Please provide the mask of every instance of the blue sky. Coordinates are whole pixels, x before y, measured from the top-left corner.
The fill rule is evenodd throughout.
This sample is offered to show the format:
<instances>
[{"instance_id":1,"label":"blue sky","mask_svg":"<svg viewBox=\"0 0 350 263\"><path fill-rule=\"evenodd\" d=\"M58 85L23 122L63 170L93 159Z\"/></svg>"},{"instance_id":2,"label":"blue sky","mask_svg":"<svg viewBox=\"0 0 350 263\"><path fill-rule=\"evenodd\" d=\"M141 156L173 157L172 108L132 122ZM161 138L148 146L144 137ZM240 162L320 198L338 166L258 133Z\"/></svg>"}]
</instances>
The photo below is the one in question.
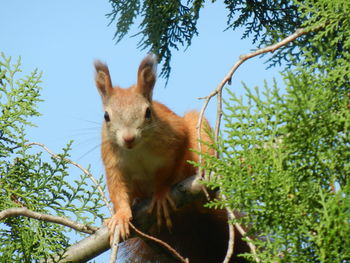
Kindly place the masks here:
<instances>
[{"instance_id":1,"label":"blue sky","mask_svg":"<svg viewBox=\"0 0 350 263\"><path fill-rule=\"evenodd\" d=\"M147 52L136 49L139 38L126 38L116 45L113 36L115 32L115 24L108 25L110 21L105 15L112 10L109 1L76 0L74 1L12 0L3 2L0 13L0 35L1 39L0 52L4 52L6 56L11 56L14 60L21 56L23 73L28 73L37 68L43 72L41 87L43 101L39 106L39 111L44 115L32 121L39 127L27 130L30 140L43 143L53 150L57 152L70 140L74 140L72 158L86 167L90 163L92 173L98 175L103 173L99 150L100 128L103 117L101 101L94 84L93 60L98 59L106 62L110 69L113 83L125 87L135 84L138 65ZM201 12L198 26L199 36L194 38L191 46L185 51L173 52L171 76L167 88L164 80L159 79L154 90L154 99L162 102L181 115L190 109L200 109L203 102L197 99L210 93L223 78L241 54L245 54L255 48L249 40L241 40L242 31L225 31L227 17L227 13L220 1L214 4L209 3ZM277 67L266 71L265 58L255 58L243 64L235 74L230 89L240 95L243 90L241 82L245 82L250 87L258 86L263 87L264 79L271 83L273 76L280 80ZM206 114L213 126L215 122L215 105L213 103ZM99 261L107 261L106 254ZM134 26L132 34L138 32Z\"/></svg>"}]
</instances>

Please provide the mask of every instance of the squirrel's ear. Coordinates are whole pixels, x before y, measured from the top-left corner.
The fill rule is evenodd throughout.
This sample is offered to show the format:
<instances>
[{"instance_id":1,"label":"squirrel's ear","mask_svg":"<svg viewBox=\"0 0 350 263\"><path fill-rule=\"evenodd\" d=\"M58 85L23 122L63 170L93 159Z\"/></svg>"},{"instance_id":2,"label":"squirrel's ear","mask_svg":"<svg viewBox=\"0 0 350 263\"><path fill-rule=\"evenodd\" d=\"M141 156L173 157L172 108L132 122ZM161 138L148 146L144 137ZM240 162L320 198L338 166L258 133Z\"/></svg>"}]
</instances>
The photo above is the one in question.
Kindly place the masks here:
<instances>
[{"instance_id":1,"label":"squirrel's ear","mask_svg":"<svg viewBox=\"0 0 350 263\"><path fill-rule=\"evenodd\" d=\"M110 95L113 88L112 84L111 79L107 65L103 63L100 61L95 61L95 66L96 72L95 79L97 88L102 98L102 99L104 103L109 95Z\"/></svg>"},{"instance_id":2,"label":"squirrel's ear","mask_svg":"<svg viewBox=\"0 0 350 263\"><path fill-rule=\"evenodd\" d=\"M151 101L152 99L152 93L153 89L156 79L156 68L157 62L156 57L154 54L150 54L144 58L140 64L138 71L137 79L137 83L136 87L139 92L143 94L144 97Z\"/></svg>"}]
</instances>

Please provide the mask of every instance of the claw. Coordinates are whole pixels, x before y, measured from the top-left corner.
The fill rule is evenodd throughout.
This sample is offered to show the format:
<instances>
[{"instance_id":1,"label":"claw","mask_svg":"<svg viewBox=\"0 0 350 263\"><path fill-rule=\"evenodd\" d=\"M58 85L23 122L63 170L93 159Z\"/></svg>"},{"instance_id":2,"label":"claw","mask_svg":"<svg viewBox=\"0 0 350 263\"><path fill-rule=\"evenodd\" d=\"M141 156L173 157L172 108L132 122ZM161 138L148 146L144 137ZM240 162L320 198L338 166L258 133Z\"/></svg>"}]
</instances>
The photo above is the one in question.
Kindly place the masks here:
<instances>
[{"instance_id":1,"label":"claw","mask_svg":"<svg viewBox=\"0 0 350 263\"><path fill-rule=\"evenodd\" d=\"M172 227L172 223L170 217L168 208L166 204L166 202L162 202L162 207L164 214L165 222L167 226L168 229L171 229Z\"/></svg>"},{"instance_id":2,"label":"claw","mask_svg":"<svg viewBox=\"0 0 350 263\"><path fill-rule=\"evenodd\" d=\"M131 219L131 213L129 210L125 209L124 210L120 209L122 210L117 211L112 217L106 220L105 220L104 224L108 227L110 234L110 243L112 244L114 236L114 233L117 225L120 226L120 238L121 236L122 240L126 240L129 237L130 233L129 227L129 223Z\"/></svg>"},{"instance_id":3,"label":"claw","mask_svg":"<svg viewBox=\"0 0 350 263\"><path fill-rule=\"evenodd\" d=\"M162 217L164 217L165 223L169 231L172 227L172 223L169 212L171 207L172 210L176 210L176 206L174 201L171 198L168 193L165 196L161 197L153 196L150 206L148 210L148 213L152 213L156 208L157 225L159 229L160 228L162 224Z\"/></svg>"}]
</instances>

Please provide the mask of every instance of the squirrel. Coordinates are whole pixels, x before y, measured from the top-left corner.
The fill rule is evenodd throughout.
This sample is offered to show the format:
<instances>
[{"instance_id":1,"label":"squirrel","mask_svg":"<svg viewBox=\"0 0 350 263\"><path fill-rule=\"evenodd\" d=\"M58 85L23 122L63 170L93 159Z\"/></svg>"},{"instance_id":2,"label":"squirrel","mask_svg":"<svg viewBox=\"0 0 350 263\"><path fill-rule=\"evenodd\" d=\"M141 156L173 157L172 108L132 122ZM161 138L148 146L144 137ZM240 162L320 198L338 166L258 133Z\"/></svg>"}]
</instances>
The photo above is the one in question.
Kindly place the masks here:
<instances>
[{"instance_id":1,"label":"squirrel","mask_svg":"<svg viewBox=\"0 0 350 263\"><path fill-rule=\"evenodd\" d=\"M199 162L198 150L198 137L196 128L199 117L198 111L191 111L180 117L163 104L152 100L152 95L156 80L156 69L157 61L155 55L149 54L143 59L138 68L136 84L126 89L117 86L113 87L111 77L107 65L99 61L95 62L96 74L95 78L97 89L101 97L104 110L104 121L102 127L102 138L101 149L109 195L116 213L106 222L112 238L116 225L120 225L120 235L122 239L126 240L130 233L129 224L132 218L132 205L135 200L151 198L151 203L148 210L149 213L156 213L158 231L152 233L168 241L181 251L181 243L188 247L194 245L182 241L186 239L191 240L184 231L194 228L196 221L204 222L203 232L207 232L211 226L206 222L215 221L219 230L214 233L218 239L219 232L223 232L225 237L220 239L227 241L227 230L220 230L227 227L225 212L218 210L209 210L203 213L203 207L196 212L194 207L186 209L186 211L174 212L174 223L170 214L176 207L169 194L172 186L196 173L196 168L187 161ZM165 262L153 255L150 248L141 241L134 243L126 242L140 258L160 262ZM205 128L210 130L208 121L204 118L200 137L203 142L211 143L211 139ZM200 151L213 155L213 150L203 143ZM223 251L218 262L224 258L226 242L222 242ZM206 256L204 261L197 260L192 262L215 262L217 261L205 261L210 258ZM164 221L168 231L159 231L163 226ZM197 253L203 253L203 243L198 245L202 247ZM215 246L223 241L214 240ZM193 233L194 239L198 238L198 233ZM138 258L134 254L129 257ZM184 255L190 258L192 263L191 255ZM191 250L185 253L191 254ZM203 216L208 218L203 220ZM185 251L190 250L185 247Z\"/></svg>"}]
</instances>

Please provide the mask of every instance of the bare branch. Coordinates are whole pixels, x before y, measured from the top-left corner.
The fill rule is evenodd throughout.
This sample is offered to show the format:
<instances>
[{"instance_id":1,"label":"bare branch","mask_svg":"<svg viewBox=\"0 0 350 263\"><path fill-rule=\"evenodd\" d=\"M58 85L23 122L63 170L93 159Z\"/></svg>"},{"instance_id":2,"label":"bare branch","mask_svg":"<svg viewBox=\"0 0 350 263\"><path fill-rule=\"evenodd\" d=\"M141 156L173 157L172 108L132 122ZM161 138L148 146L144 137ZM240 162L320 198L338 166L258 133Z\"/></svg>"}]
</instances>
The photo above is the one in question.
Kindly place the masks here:
<instances>
[{"instance_id":1,"label":"bare branch","mask_svg":"<svg viewBox=\"0 0 350 263\"><path fill-rule=\"evenodd\" d=\"M232 223L228 222L229 230L229 239L227 251L224 259L223 263L229 263L232 256L234 252L234 245L235 235L235 231L234 227ZM226 209L228 217L229 220L233 219L230 212L232 212L228 209Z\"/></svg>"},{"instance_id":2,"label":"bare branch","mask_svg":"<svg viewBox=\"0 0 350 263\"><path fill-rule=\"evenodd\" d=\"M53 260L44 260L40 261L41 263L56 262L66 263L70 263L87 262L92 259L106 251L110 248L109 239L109 233L108 228L105 226L98 230L93 234L87 237L75 244L67 248L63 256L53 256Z\"/></svg>"},{"instance_id":3,"label":"bare branch","mask_svg":"<svg viewBox=\"0 0 350 263\"><path fill-rule=\"evenodd\" d=\"M80 232L91 234L95 233L98 229L99 228L83 224L77 223L67 218L62 217L58 216L54 216L46 214L35 212L25 207L20 207L22 208L12 208L6 209L0 212L0 220L2 220L9 217L18 216L26 216L26 217L44 221L49 222L55 223L69 227Z\"/></svg>"},{"instance_id":4,"label":"bare branch","mask_svg":"<svg viewBox=\"0 0 350 263\"><path fill-rule=\"evenodd\" d=\"M231 83L232 77L236 71L245 61L249 59L269 52L273 52L281 47L286 45L308 32L303 28L296 30L293 34L287 37L281 41L275 44L262 48L250 53L240 56L238 61L236 62L216 88L210 94L203 98L200 98L205 100L203 104L202 108L200 112L200 117L197 126L197 130L201 126L202 118L203 120L204 113L210 101L214 96L219 95L218 100L217 114L217 118L221 119L222 111L222 103L221 94L224 87L226 83ZM220 120L217 120L215 130L215 138L219 137L218 136L220 125ZM198 133L199 137L200 139L200 133Z\"/></svg>"},{"instance_id":5,"label":"bare branch","mask_svg":"<svg viewBox=\"0 0 350 263\"><path fill-rule=\"evenodd\" d=\"M199 129L200 123L201 123L206 109L211 99L212 98L222 92L223 88L226 83L230 83L233 75L238 68L242 64L247 60L256 56L258 56L269 52L273 52L279 48L286 45L306 33L306 30L303 28L295 30L297 31L281 41L277 43L244 55L241 55L238 61L234 65L215 89L210 94L205 97L199 99L205 99L202 108L200 112L200 119L198 122L197 128ZM222 111L221 107L218 107L217 112L217 116L221 116L221 111ZM219 128L217 124L215 132L217 138ZM222 101L217 103L222 104Z\"/></svg>"},{"instance_id":6,"label":"bare branch","mask_svg":"<svg viewBox=\"0 0 350 263\"><path fill-rule=\"evenodd\" d=\"M222 89L220 89L217 94L217 113L215 129L215 142L218 142L219 138L219 132L221 124L222 112ZM219 156L217 152L216 153L216 157L219 158Z\"/></svg>"},{"instance_id":7,"label":"bare branch","mask_svg":"<svg viewBox=\"0 0 350 263\"><path fill-rule=\"evenodd\" d=\"M113 215L113 210L104 193L102 188L98 182L90 172L79 164L67 158L63 158L60 156L56 154L43 144L35 142L30 143L26 145L28 146L34 146L32 145L38 146L42 148L52 156L57 159L62 159L67 162L75 166L81 170L86 176L88 176L96 186L102 198L106 205L109 210L110 214ZM119 226L116 226L111 248L110 262L115 262L117 257L117 254L119 246L119 236L120 230Z\"/></svg>"},{"instance_id":8,"label":"bare branch","mask_svg":"<svg viewBox=\"0 0 350 263\"><path fill-rule=\"evenodd\" d=\"M109 260L110 263L112 263L116 262L117 258L118 248L119 250L120 234L120 225L117 225L114 230L114 234L113 239L111 246L111 252Z\"/></svg>"},{"instance_id":9,"label":"bare branch","mask_svg":"<svg viewBox=\"0 0 350 263\"><path fill-rule=\"evenodd\" d=\"M184 263L189 263L189 260L183 257L173 248L165 242L152 236L146 234L139 230L131 223L128 224L131 226L131 227L138 235L153 241L159 244L165 248L170 252L180 261Z\"/></svg>"},{"instance_id":10,"label":"bare branch","mask_svg":"<svg viewBox=\"0 0 350 263\"><path fill-rule=\"evenodd\" d=\"M273 52L283 46L288 44L307 32L304 28L296 30L293 34L287 37L281 41L277 43L244 55L241 55L239 59L233 66L216 88L207 96L200 99L205 99L201 109L197 125L197 134L199 139L198 142L200 152L202 148L201 141L201 133L202 123L204 116L205 111L210 101L213 97L217 96L217 109L216 122L214 134L215 142L218 142L222 115L222 92L224 87L226 83L231 84L232 76L236 71L245 61L249 59L269 52ZM229 262L230 259L233 253L234 241L234 233L232 225L229 222L229 229L230 237L228 249L224 262ZM247 237L249 247L255 258L255 262L260 262L259 258L256 255L256 250L255 246L251 243L249 237ZM242 227L236 222L235 226L240 233L244 236L246 236L246 233ZM235 217L233 212L227 207L227 212L230 220L235 218ZM219 157L217 151L215 154L218 159ZM222 199L226 199L223 195ZM202 161L200 155L200 162Z\"/></svg>"},{"instance_id":11,"label":"bare branch","mask_svg":"<svg viewBox=\"0 0 350 263\"><path fill-rule=\"evenodd\" d=\"M59 262L85 262L104 252L110 248L108 227L104 226L93 234L68 248L64 255L64 259ZM188 204L203 194L201 190L202 184L197 176L192 176L172 188L171 197L179 208ZM133 207L133 224L143 231L148 230L156 221L155 215L147 213L148 206L151 200L146 200ZM174 255L166 249L161 250L169 253L169 257ZM131 237L135 236L134 232Z\"/></svg>"},{"instance_id":12,"label":"bare branch","mask_svg":"<svg viewBox=\"0 0 350 263\"><path fill-rule=\"evenodd\" d=\"M38 146L42 148L52 156L58 159L62 159L71 164L77 167L84 172L84 174L88 176L93 182L97 187L101 195L109 209L112 215L113 211L108 202L101 187L91 173L79 164L67 158L63 158L56 154L43 144L35 142L30 143L26 145L29 146L33 145ZM167 244L160 240L145 234L139 230L138 230L132 225L131 225L134 230L140 235L158 243L183 262L188 262L183 257ZM116 226L113 239L111 246L111 252L109 262L115 262L117 258L117 254L119 246L120 238L119 240L120 232L120 227ZM92 232L86 232L91 234L95 232L97 228ZM70 255L69 257L68 257L71 262ZM44 219L42 218L35 218L38 219ZM198 188L196 191L198 192ZM83 243L84 245L87 243ZM102 246L105 248L106 246ZM102 237L105 238L105 236Z\"/></svg>"}]
</instances>

